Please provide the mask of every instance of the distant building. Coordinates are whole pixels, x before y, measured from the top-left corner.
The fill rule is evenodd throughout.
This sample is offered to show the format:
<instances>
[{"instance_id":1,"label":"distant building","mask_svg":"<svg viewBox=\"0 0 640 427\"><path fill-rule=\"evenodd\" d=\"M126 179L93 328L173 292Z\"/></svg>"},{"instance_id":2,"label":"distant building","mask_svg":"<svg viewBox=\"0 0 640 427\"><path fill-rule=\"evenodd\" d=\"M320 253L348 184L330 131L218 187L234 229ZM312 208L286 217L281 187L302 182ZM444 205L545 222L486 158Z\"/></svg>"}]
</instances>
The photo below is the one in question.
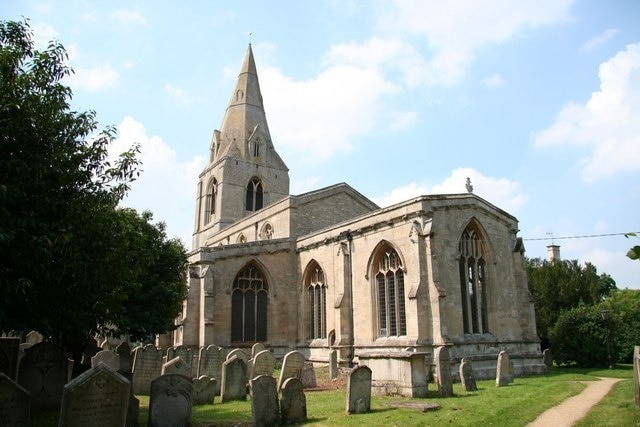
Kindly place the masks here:
<instances>
[{"instance_id":1,"label":"distant building","mask_svg":"<svg viewBox=\"0 0 640 427\"><path fill-rule=\"evenodd\" d=\"M500 350L508 350L517 374L545 371L536 330L533 301L527 286L522 241L517 235L518 223L515 217L470 192L462 194L420 196L382 209L344 182L298 195L290 195L288 168L276 151L268 127L252 50L250 44L220 129L213 132L208 163L199 177L192 251L189 258L189 292L173 343L197 347L213 344L227 348L247 347L262 341L279 357L296 348L312 361L328 361L330 350L337 350L340 365L351 366L372 353L390 356L412 352L423 353L427 366L431 364L435 348L447 345L456 364L463 356L472 361L478 376L495 376L495 360Z\"/></svg>"}]
</instances>

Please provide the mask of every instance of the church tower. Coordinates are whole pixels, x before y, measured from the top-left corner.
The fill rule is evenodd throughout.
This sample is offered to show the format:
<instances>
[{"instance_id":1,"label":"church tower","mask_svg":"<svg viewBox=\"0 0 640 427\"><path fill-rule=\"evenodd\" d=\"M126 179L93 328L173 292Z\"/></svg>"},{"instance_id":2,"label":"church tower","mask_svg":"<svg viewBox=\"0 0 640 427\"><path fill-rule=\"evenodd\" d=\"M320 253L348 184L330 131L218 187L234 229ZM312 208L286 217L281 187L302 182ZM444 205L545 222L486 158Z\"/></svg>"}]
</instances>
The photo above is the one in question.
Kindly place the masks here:
<instances>
[{"instance_id":1,"label":"church tower","mask_svg":"<svg viewBox=\"0 0 640 427\"><path fill-rule=\"evenodd\" d=\"M272 203L289 195L289 181L288 168L275 150L270 136L251 45L249 45L238 78L222 122L220 130L214 130L210 147L209 162L199 177L197 193L195 222L192 250L203 246L207 238L238 220Z\"/></svg>"}]
</instances>

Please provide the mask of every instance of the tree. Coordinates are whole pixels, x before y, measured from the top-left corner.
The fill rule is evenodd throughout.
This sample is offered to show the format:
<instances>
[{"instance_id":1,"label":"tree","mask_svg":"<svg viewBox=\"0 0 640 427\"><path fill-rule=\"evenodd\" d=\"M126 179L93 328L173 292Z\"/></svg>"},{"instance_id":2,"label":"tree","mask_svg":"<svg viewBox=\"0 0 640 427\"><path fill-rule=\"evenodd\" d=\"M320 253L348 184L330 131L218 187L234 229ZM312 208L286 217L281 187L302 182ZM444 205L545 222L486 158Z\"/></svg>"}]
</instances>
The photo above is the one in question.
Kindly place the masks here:
<instances>
[{"instance_id":1,"label":"tree","mask_svg":"<svg viewBox=\"0 0 640 427\"><path fill-rule=\"evenodd\" d=\"M589 306L596 305L612 291L616 289L615 281L607 274L598 275L596 267L592 263L587 263L583 266L576 260L548 261L535 258L526 260L529 288L534 298L537 331L542 341L543 349L550 345L549 332L562 312L583 304Z\"/></svg>"},{"instance_id":2,"label":"tree","mask_svg":"<svg viewBox=\"0 0 640 427\"><path fill-rule=\"evenodd\" d=\"M633 363L633 358L634 346L640 345L640 290L626 289L614 291L601 305L601 309L607 309L609 318L610 335L612 346L617 356L614 360L623 363Z\"/></svg>"},{"instance_id":3,"label":"tree","mask_svg":"<svg viewBox=\"0 0 640 427\"><path fill-rule=\"evenodd\" d=\"M137 333L165 332L172 325L164 316L174 316L184 296L184 276L185 250L179 242L166 240L163 225L150 225L151 215L117 209L117 205L138 175L137 146L123 153L113 162L109 161L107 150L115 136L113 127L98 133L95 112L75 112L70 109L71 90L60 82L72 72L65 63L67 56L63 46L53 42L43 51L35 51L28 22L0 22L0 290L0 330L5 332L35 329L64 345L77 351L91 335L107 324L115 324L118 331ZM137 292L141 292L147 300L142 301Z\"/></svg>"}]
</instances>

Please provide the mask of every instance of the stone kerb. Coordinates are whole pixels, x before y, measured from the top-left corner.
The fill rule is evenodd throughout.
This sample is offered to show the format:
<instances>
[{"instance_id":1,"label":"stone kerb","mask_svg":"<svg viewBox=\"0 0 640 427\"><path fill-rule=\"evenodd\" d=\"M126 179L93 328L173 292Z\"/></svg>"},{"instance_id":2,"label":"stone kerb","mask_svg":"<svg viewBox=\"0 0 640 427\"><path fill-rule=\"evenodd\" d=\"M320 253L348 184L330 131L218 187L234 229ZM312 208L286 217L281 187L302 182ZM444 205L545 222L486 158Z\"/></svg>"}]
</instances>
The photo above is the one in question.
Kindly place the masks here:
<instances>
[{"instance_id":1,"label":"stone kerb","mask_svg":"<svg viewBox=\"0 0 640 427\"><path fill-rule=\"evenodd\" d=\"M230 360L224 361L222 369L221 402L225 402L235 400L246 400L246 363L240 358L234 355Z\"/></svg>"},{"instance_id":2,"label":"stone kerb","mask_svg":"<svg viewBox=\"0 0 640 427\"><path fill-rule=\"evenodd\" d=\"M467 359L463 358L460 365L459 370L459 374L461 381L464 390L469 392L473 391L477 391L477 386L476 381L474 376L471 362Z\"/></svg>"},{"instance_id":3,"label":"stone kerb","mask_svg":"<svg viewBox=\"0 0 640 427\"><path fill-rule=\"evenodd\" d=\"M137 347L133 353L133 370L132 385L134 394L139 395L149 395L150 391L151 382L155 379L160 376L162 365L162 352L152 344L148 344L143 347Z\"/></svg>"},{"instance_id":4,"label":"stone kerb","mask_svg":"<svg viewBox=\"0 0 640 427\"><path fill-rule=\"evenodd\" d=\"M183 360L181 356L178 356L168 361L162 365L161 375L168 374L179 374L191 378L191 369L190 365Z\"/></svg>"},{"instance_id":5,"label":"stone kerb","mask_svg":"<svg viewBox=\"0 0 640 427\"><path fill-rule=\"evenodd\" d=\"M213 345L210 345L199 349L198 367L197 376L199 377L205 375L216 380L216 394L220 396L221 385L222 365L224 361L224 350L220 347Z\"/></svg>"},{"instance_id":6,"label":"stone kerb","mask_svg":"<svg viewBox=\"0 0 640 427\"><path fill-rule=\"evenodd\" d=\"M281 391L280 408L280 412L282 424L304 423L307 419L306 397L304 393L304 389L301 381L296 378L287 378L283 384Z\"/></svg>"},{"instance_id":7,"label":"stone kerb","mask_svg":"<svg viewBox=\"0 0 640 427\"><path fill-rule=\"evenodd\" d=\"M509 355L506 351L501 351L498 356L497 362L496 377L496 386L499 387L506 386L513 382L513 374L511 365Z\"/></svg>"},{"instance_id":8,"label":"stone kerb","mask_svg":"<svg viewBox=\"0 0 640 427\"><path fill-rule=\"evenodd\" d=\"M347 380L346 407L346 413L351 414L366 413L370 411L371 405L371 396L372 372L370 368L366 366L361 366L355 368L349 372Z\"/></svg>"},{"instance_id":9,"label":"stone kerb","mask_svg":"<svg viewBox=\"0 0 640 427\"><path fill-rule=\"evenodd\" d=\"M27 349L20 363L18 377L18 383L30 393L32 399L31 404L33 410L52 410L60 408L64 387L68 380L69 362L63 348L51 342L41 342Z\"/></svg>"},{"instance_id":10,"label":"stone kerb","mask_svg":"<svg viewBox=\"0 0 640 427\"><path fill-rule=\"evenodd\" d=\"M185 426L191 425L193 383L191 379L179 374L167 374L154 379L151 383L150 388L149 414L148 427Z\"/></svg>"},{"instance_id":11,"label":"stone kerb","mask_svg":"<svg viewBox=\"0 0 640 427\"><path fill-rule=\"evenodd\" d=\"M297 351L291 351L285 355L278 383L278 390L280 390L284 381L288 378L296 378L300 379L301 377L303 366L304 368L305 359L303 354Z\"/></svg>"},{"instance_id":12,"label":"stone kerb","mask_svg":"<svg viewBox=\"0 0 640 427\"><path fill-rule=\"evenodd\" d=\"M30 425L30 413L31 401L29 393L23 388L6 375L0 372L0 425L5 426L26 426Z\"/></svg>"},{"instance_id":13,"label":"stone kerb","mask_svg":"<svg viewBox=\"0 0 640 427\"><path fill-rule=\"evenodd\" d=\"M127 412L130 396L130 382L107 365L102 363L81 374L65 386L59 420L59 425L67 427L81 426L114 427L124 426L126 422Z\"/></svg>"},{"instance_id":14,"label":"stone kerb","mask_svg":"<svg viewBox=\"0 0 640 427\"><path fill-rule=\"evenodd\" d=\"M116 372L120 370L120 356L112 350L102 350L95 354L91 359L91 367L96 367L99 363L103 363Z\"/></svg>"},{"instance_id":15,"label":"stone kerb","mask_svg":"<svg viewBox=\"0 0 640 427\"><path fill-rule=\"evenodd\" d=\"M437 379L438 391L440 397L453 397L453 382L451 374L451 361L448 348L443 346L436 348L435 353L436 375Z\"/></svg>"},{"instance_id":16,"label":"stone kerb","mask_svg":"<svg viewBox=\"0 0 640 427\"><path fill-rule=\"evenodd\" d=\"M251 399L252 419L254 426L276 426L279 422L279 409L278 396L275 377L260 375L249 381L249 386Z\"/></svg>"},{"instance_id":17,"label":"stone kerb","mask_svg":"<svg viewBox=\"0 0 640 427\"><path fill-rule=\"evenodd\" d=\"M205 375L200 376L200 377L193 379L193 393L192 395L193 405L197 405L214 404L214 401L216 393L216 379L209 377Z\"/></svg>"}]
</instances>

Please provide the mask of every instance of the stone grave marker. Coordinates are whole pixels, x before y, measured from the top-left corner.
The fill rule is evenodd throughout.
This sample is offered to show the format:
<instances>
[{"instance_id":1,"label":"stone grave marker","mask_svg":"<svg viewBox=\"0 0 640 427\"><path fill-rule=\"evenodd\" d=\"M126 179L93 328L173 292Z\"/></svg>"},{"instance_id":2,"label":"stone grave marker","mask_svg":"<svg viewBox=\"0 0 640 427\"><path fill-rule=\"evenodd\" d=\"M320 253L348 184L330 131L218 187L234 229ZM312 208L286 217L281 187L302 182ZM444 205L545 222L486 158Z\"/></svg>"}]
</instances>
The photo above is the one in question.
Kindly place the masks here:
<instances>
[{"instance_id":1,"label":"stone grave marker","mask_svg":"<svg viewBox=\"0 0 640 427\"><path fill-rule=\"evenodd\" d=\"M279 425L279 409L278 396L275 377L260 375L249 381L249 386L251 399L252 419L254 426L275 426Z\"/></svg>"},{"instance_id":2,"label":"stone grave marker","mask_svg":"<svg viewBox=\"0 0 640 427\"><path fill-rule=\"evenodd\" d=\"M130 395L130 382L103 362L81 374L66 385L65 385L58 425L68 427L82 426L103 427L118 427L125 426Z\"/></svg>"},{"instance_id":3,"label":"stone grave marker","mask_svg":"<svg viewBox=\"0 0 640 427\"><path fill-rule=\"evenodd\" d=\"M110 350L103 350L95 354L91 359L91 367L96 367L99 363L103 363L110 367L113 370L117 372L120 368L120 357L114 351Z\"/></svg>"},{"instance_id":4,"label":"stone grave marker","mask_svg":"<svg viewBox=\"0 0 640 427\"><path fill-rule=\"evenodd\" d=\"M210 346L199 348L199 356L197 376L199 377L205 375L216 380L216 394L220 395L221 384L222 366L224 359L224 350L220 347L213 345L208 345Z\"/></svg>"},{"instance_id":5,"label":"stone grave marker","mask_svg":"<svg viewBox=\"0 0 640 427\"><path fill-rule=\"evenodd\" d=\"M285 355L278 383L278 390L280 390L282 385L287 378L300 378L305 361L303 354L297 351L291 351Z\"/></svg>"},{"instance_id":6,"label":"stone grave marker","mask_svg":"<svg viewBox=\"0 0 640 427\"><path fill-rule=\"evenodd\" d=\"M301 381L296 378L289 378L284 381L281 391L280 410L281 419L283 424L304 423L307 419L306 397L304 393L304 389Z\"/></svg>"},{"instance_id":7,"label":"stone grave marker","mask_svg":"<svg viewBox=\"0 0 640 427\"><path fill-rule=\"evenodd\" d=\"M463 358L460 365L459 370L459 374L464 390L469 392L473 391L477 391L477 386L476 381L474 376L471 362L467 358Z\"/></svg>"},{"instance_id":8,"label":"stone grave marker","mask_svg":"<svg viewBox=\"0 0 640 427\"><path fill-rule=\"evenodd\" d=\"M436 376L437 378L438 392L440 397L453 397L453 383L451 373L451 361L448 348L444 346L439 346L435 351Z\"/></svg>"},{"instance_id":9,"label":"stone grave marker","mask_svg":"<svg viewBox=\"0 0 640 427\"><path fill-rule=\"evenodd\" d=\"M262 350L253 358L252 371L250 378L253 378L261 375L272 376L276 365L276 360L271 351L267 350Z\"/></svg>"},{"instance_id":10,"label":"stone grave marker","mask_svg":"<svg viewBox=\"0 0 640 427\"><path fill-rule=\"evenodd\" d=\"M165 374L153 380L150 387L149 413L148 426L153 427L186 426L191 425L192 403L192 392L193 390L192 379L179 374Z\"/></svg>"},{"instance_id":11,"label":"stone grave marker","mask_svg":"<svg viewBox=\"0 0 640 427\"><path fill-rule=\"evenodd\" d=\"M124 341L116 347L115 351L118 355L120 359L119 364L121 371L126 372L132 372L132 361L131 348L128 342Z\"/></svg>"},{"instance_id":12,"label":"stone grave marker","mask_svg":"<svg viewBox=\"0 0 640 427\"><path fill-rule=\"evenodd\" d=\"M19 356L19 351L20 339L17 337L0 337L0 373L3 373L13 380L17 379L17 371Z\"/></svg>"},{"instance_id":13,"label":"stone grave marker","mask_svg":"<svg viewBox=\"0 0 640 427\"><path fill-rule=\"evenodd\" d=\"M337 350L331 350L329 353L329 378L333 380L337 378L338 376Z\"/></svg>"},{"instance_id":14,"label":"stone grave marker","mask_svg":"<svg viewBox=\"0 0 640 427\"><path fill-rule=\"evenodd\" d=\"M370 411L371 403L371 395L372 373L371 369L366 366L361 366L355 368L349 372L347 380L346 407L346 413L351 414L366 413Z\"/></svg>"},{"instance_id":15,"label":"stone grave marker","mask_svg":"<svg viewBox=\"0 0 640 427\"><path fill-rule=\"evenodd\" d=\"M232 350L227 354L226 359L226 360L230 360L232 357L236 356L241 359L245 362L245 364L248 362L249 358L246 352L241 349L237 348Z\"/></svg>"},{"instance_id":16,"label":"stone grave marker","mask_svg":"<svg viewBox=\"0 0 640 427\"><path fill-rule=\"evenodd\" d=\"M251 354L252 358L256 358L254 357L260 352L266 349L263 343L257 342L259 343L255 343L252 347L252 352Z\"/></svg>"},{"instance_id":17,"label":"stone grave marker","mask_svg":"<svg viewBox=\"0 0 640 427\"><path fill-rule=\"evenodd\" d=\"M27 349L19 365L18 382L22 387L30 393L32 399L31 403L33 411L60 409L64 387L68 379L69 363L63 348L51 342L41 342Z\"/></svg>"},{"instance_id":18,"label":"stone grave marker","mask_svg":"<svg viewBox=\"0 0 640 427\"><path fill-rule=\"evenodd\" d=\"M183 345L176 346L170 347L167 349L167 362L177 357L179 357L190 366L191 366L193 359L193 350Z\"/></svg>"},{"instance_id":19,"label":"stone grave marker","mask_svg":"<svg viewBox=\"0 0 640 427\"><path fill-rule=\"evenodd\" d=\"M26 343L34 345L43 342L44 338L43 335L36 331L30 331L30 332L26 334L25 340L25 344Z\"/></svg>"},{"instance_id":20,"label":"stone grave marker","mask_svg":"<svg viewBox=\"0 0 640 427\"><path fill-rule=\"evenodd\" d=\"M640 346L634 346L633 365L633 379L634 387L635 403L636 407L640 407Z\"/></svg>"},{"instance_id":21,"label":"stone grave marker","mask_svg":"<svg viewBox=\"0 0 640 427\"><path fill-rule=\"evenodd\" d=\"M548 348L543 351L543 362L546 366L548 370L549 369L552 367L553 361L551 352L552 351Z\"/></svg>"},{"instance_id":22,"label":"stone grave marker","mask_svg":"<svg viewBox=\"0 0 640 427\"><path fill-rule=\"evenodd\" d=\"M193 405L214 404L214 400L216 393L216 379L208 377L209 376L203 375L198 378L193 379L193 391L192 395Z\"/></svg>"},{"instance_id":23,"label":"stone grave marker","mask_svg":"<svg viewBox=\"0 0 640 427\"><path fill-rule=\"evenodd\" d=\"M100 351L103 351L99 344L95 339L90 339L83 351L83 355L81 363L84 365L91 366L91 358Z\"/></svg>"},{"instance_id":24,"label":"stone grave marker","mask_svg":"<svg viewBox=\"0 0 640 427\"><path fill-rule=\"evenodd\" d=\"M509 355L506 351L501 351L498 356L497 362L496 377L496 386L499 387L506 386L512 382L513 382L513 378Z\"/></svg>"},{"instance_id":25,"label":"stone grave marker","mask_svg":"<svg viewBox=\"0 0 640 427\"><path fill-rule=\"evenodd\" d=\"M185 362L180 355L168 361L162 365L161 374L179 374L191 378L191 369L190 365Z\"/></svg>"},{"instance_id":26,"label":"stone grave marker","mask_svg":"<svg viewBox=\"0 0 640 427\"><path fill-rule=\"evenodd\" d=\"M233 400L246 400L246 363L240 358L234 355L230 360L224 361L222 369L221 401L222 403Z\"/></svg>"},{"instance_id":27,"label":"stone grave marker","mask_svg":"<svg viewBox=\"0 0 640 427\"><path fill-rule=\"evenodd\" d=\"M315 374L315 370L312 362L304 362L303 368L301 374L300 379L305 389L317 388L317 379Z\"/></svg>"},{"instance_id":28,"label":"stone grave marker","mask_svg":"<svg viewBox=\"0 0 640 427\"><path fill-rule=\"evenodd\" d=\"M31 401L29 393L10 378L3 373L0 373L0 425L5 426L30 426L30 409Z\"/></svg>"},{"instance_id":29,"label":"stone grave marker","mask_svg":"<svg viewBox=\"0 0 640 427\"><path fill-rule=\"evenodd\" d=\"M133 379L132 381L133 393L137 395L149 395L150 391L151 382L161 374L162 362L162 353L152 344L148 344L143 347L138 347L134 350L133 361Z\"/></svg>"}]
</instances>

